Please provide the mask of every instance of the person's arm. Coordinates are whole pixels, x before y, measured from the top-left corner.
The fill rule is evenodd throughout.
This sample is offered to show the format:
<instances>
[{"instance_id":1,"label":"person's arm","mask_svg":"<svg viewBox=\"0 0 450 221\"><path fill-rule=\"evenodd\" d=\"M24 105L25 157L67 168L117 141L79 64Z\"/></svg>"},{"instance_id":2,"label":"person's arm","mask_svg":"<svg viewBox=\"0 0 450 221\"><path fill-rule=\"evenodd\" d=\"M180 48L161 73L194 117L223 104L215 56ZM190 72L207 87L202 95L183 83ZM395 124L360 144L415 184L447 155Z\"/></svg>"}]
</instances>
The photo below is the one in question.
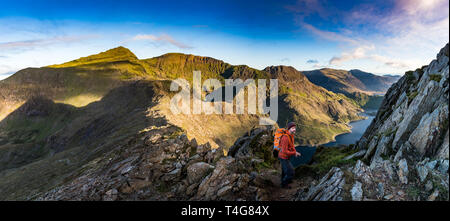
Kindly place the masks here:
<instances>
[{"instance_id":1,"label":"person's arm","mask_svg":"<svg viewBox=\"0 0 450 221\"><path fill-rule=\"evenodd\" d=\"M286 155L291 156L296 154L296 152L295 148L289 148L289 137L286 135L284 135L281 137L280 144L282 148L282 150Z\"/></svg>"}]
</instances>

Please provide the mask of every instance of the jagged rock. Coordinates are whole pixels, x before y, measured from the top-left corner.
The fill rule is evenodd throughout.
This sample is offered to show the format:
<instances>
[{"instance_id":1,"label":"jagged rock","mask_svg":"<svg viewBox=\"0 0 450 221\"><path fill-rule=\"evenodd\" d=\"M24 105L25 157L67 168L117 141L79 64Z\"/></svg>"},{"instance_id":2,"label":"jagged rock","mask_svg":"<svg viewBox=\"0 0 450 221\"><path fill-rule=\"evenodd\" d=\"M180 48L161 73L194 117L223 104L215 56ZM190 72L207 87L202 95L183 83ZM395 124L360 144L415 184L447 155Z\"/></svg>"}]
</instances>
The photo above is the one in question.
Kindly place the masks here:
<instances>
[{"instance_id":1,"label":"jagged rock","mask_svg":"<svg viewBox=\"0 0 450 221\"><path fill-rule=\"evenodd\" d=\"M376 150L375 148L376 148L378 141L378 137L377 137L373 139L369 142L368 148L364 157L365 160L370 158Z\"/></svg>"},{"instance_id":2,"label":"jagged rock","mask_svg":"<svg viewBox=\"0 0 450 221\"><path fill-rule=\"evenodd\" d=\"M363 163L362 161L358 160L353 169L352 172L354 174L355 178L359 178L361 180L365 183L370 184L372 183L372 176L373 176L370 168Z\"/></svg>"},{"instance_id":3,"label":"jagged rock","mask_svg":"<svg viewBox=\"0 0 450 221\"><path fill-rule=\"evenodd\" d=\"M231 191L233 187L232 185L228 185L228 186L223 187L217 191L217 195L218 197L222 197L227 194Z\"/></svg>"},{"instance_id":4,"label":"jagged rock","mask_svg":"<svg viewBox=\"0 0 450 221\"><path fill-rule=\"evenodd\" d=\"M379 184L378 182L377 189L377 196L379 199L383 198L385 190L384 189L384 184L380 182Z\"/></svg>"},{"instance_id":5,"label":"jagged rock","mask_svg":"<svg viewBox=\"0 0 450 221\"><path fill-rule=\"evenodd\" d=\"M399 161L398 165L398 169L397 173L400 181L404 184L408 184L408 173L409 173L408 169L408 165L406 159L403 159Z\"/></svg>"},{"instance_id":6,"label":"jagged rock","mask_svg":"<svg viewBox=\"0 0 450 221\"><path fill-rule=\"evenodd\" d=\"M436 82L430 81L424 89L419 91L417 96L413 99L407 110L403 116L403 120L399 123L398 128L393 141L393 148L400 142L406 141L409 137L410 133L416 129L420 122L420 120L425 114L434 109L434 105L435 103L441 95L442 91ZM425 136L430 134L430 132L426 130L427 134L421 134L421 136ZM423 148L420 145L419 150Z\"/></svg>"},{"instance_id":7,"label":"jagged rock","mask_svg":"<svg viewBox=\"0 0 450 221\"><path fill-rule=\"evenodd\" d=\"M428 169L424 166L417 165L416 168L418 174L421 182L424 182L428 174Z\"/></svg>"},{"instance_id":8,"label":"jagged rock","mask_svg":"<svg viewBox=\"0 0 450 221\"><path fill-rule=\"evenodd\" d=\"M432 181L429 180L425 185L425 190L428 192L432 190L433 189L433 185Z\"/></svg>"},{"instance_id":9,"label":"jagged rock","mask_svg":"<svg viewBox=\"0 0 450 221\"><path fill-rule=\"evenodd\" d=\"M366 151L367 150L361 150L344 158L343 160L349 160L355 158L361 157L365 155Z\"/></svg>"},{"instance_id":10,"label":"jagged rock","mask_svg":"<svg viewBox=\"0 0 450 221\"><path fill-rule=\"evenodd\" d=\"M439 159L449 159L449 131L448 129L444 137L444 140L436 155L436 158Z\"/></svg>"},{"instance_id":11,"label":"jagged rock","mask_svg":"<svg viewBox=\"0 0 450 221\"><path fill-rule=\"evenodd\" d=\"M205 144L197 146L197 154L199 154L203 156L204 155L209 151L211 150L211 145L208 143Z\"/></svg>"},{"instance_id":12,"label":"jagged rock","mask_svg":"<svg viewBox=\"0 0 450 221\"><path fill-rule=\"evenodd\" d=\"M449 68L448 63L448 43L438 54L435 60L431 61L429 65L406 74L396 83L389 89L375 118L367 129L360 141L357 144L358 148L367 150L364 159L371 161L371 167L374 161L379 161L380 155L394 155L394 162L398 162L405 157L415 162L420 162L425 157L440 159L448 159L448 110L448 72Z\"/></svg>"},{"instance_id":13,"label":"jagged rock","mask_svg":"<svg viewBox=\"0 0 450 221\"><path fill-rule=\"evenodd\" d=\"M354 201L361 201L363 196L362 184L360 182L356 181L351 190L350 190L353 202Z\"/></svg>"},{"instance_id":14,"label":"jagged rock","mask_svg":"<svg viewBox=\"0 0 450 221\"><path fill-rule=\"evenodd\" d=\"M198 162L191 165L187 168L187 177L188 181L190 184L195 183L199 181L203 178L210 172L214 169L214 166L211 165L204 162Z\"/></svg>"},{"instance_id":15,"label":"jagged rock","mask_svg":"<svg viewBox=\"0 0 450 221\"><path fill-rule=\"evenodd\" d=\"M427 175L433 171L437 165L438 163L438 161L434 160L429 162L429 159L427 158L426 157L423 161L419 162L416 166L417 174L418 172L420 182L424 182L427 177Z\"/></svg>"},{"instance_id":16,"label":"jagged rock","mask_svg":"<svg viewBox=\"0 0 450 221\"><path fill-rule=\"evenodd\" d=\"M217 160L224 156L224 154L223 147L219 147L219 148L211 150L212 151L207 152L207 153L204 157L205 162L210 163L217 162Z\"/></svg>"},{"instance_id":17,"label":"jagged rock","mask_svg":"<svg viewBox=\"0 0 450 221\"><path fill-rule=\"evenodd\" d=\"M198 186L199 184L197 183L195 183L191 185L187 188L186 193L186 195L189 196L193 195L195 192L194 192Z\"/></svg>"},{"instance_id":18,"label":"jagged rock","mask_svg":"<svg viewBox=\"0 0 450 221\"><path fill-rule=\"evenodd\" d=\"M230 172L227 168L229 166L235 162L235 159L231 157L227 157L221 159L217 162L216 167L212 173L208 177L203 180L198 189L197 196L199 199L208 200L213 200L217 199L217 192L224 187L232 183L238 179L237 175Z\"/></svg>"},{"instance_id":19,"label":"jagged rock","mask_svg":"<svg viewBox=\"0 0 450 221\"><path fill-rule=\"evenodd\" d=\"M268 191L262 188L258 188L256 194L256 201L267 201L269 198L269 194L271 193L266 192Z\"/></svg>"},{"instance_id":20,"label":"jagged rock","mask_svg":"<svg viewBox=\"0 0 450 221\"><path fill-rule=\"evenodd\" d=\"M343 191L343 186L345 185L345 181L344 174L340 168L334 167L320 180L318 185L311 187L305 198L298 200L317 201L326 201L330 200L335 201L339 201L343 199L341 195Z\"/></svg>"},{"instance_id":21,"label":"jagged rock","mask_svg":"<svg viewBox=\"0 0 450 221\"><path fill-rule=\"evenodd\" d=\"M431 114L427 113L423 115L418 126L409 137L409 141L423 156L427 150L432 147L433 141L439 134L439 130L442 130L438 127L443 124L441 121L446 118L443 115L448 116L448 105L441 105L439 108L434 110Z\"/></svg>"},{"instance_id":22,"label":"jagged rock","mask_svg":"<svg viewBox=\"0 0 450 221\"><path fill-rule=\"evenodd\" d=\"M162 135L158 133L159 134L154 134L145 139L144 143L147 145L155 144L156 143L160 140L162 139Z\"/></svg>"},{"instance_id":23,"label":"jagged rock","mask_svg":"<svg viewBox=\"0 0 450 221\"><path fill-rule=\"evenodd\" d=\"M376 172L381 180L393 180L395 173L393 167L394 167L390 160L375 160L377 161L373 161L369 168L365 168L362 172L359 172L359 174L367 174L364 182L369 182L368 180L373 180L373 173ZM367 176L367 175L371 175L369 176Z\"/></svg>"},{"instance_id":24,"label":"jagged rock","mask_svg":"<svg viewBox=\"0 0 450 221\"><path fill-rule=\"evenodd\" d=\"M444 174L448 174L449 164L449 160L447 159L445 160L440 160L439 166L438 169L440 173Z\"/></svg>"},{"instance_id":25,"label":"jagged rock","mask_svg":"<svg viewBox=\"0 0 450 221\"><path fill-rule=\"evenodd\" d=\"M108 201L113 201L117 200L118 194L118 193L117 189L112 189L108 191L107 191L104 196L103 199L103 200Z\"/></svg>"},{"instance_id":26,"label":"jagged rock","mask_svg":"<svg viewBox=\"0 0 450 221\"><path fill-rule=\"evenodd\" d=\"M430 201L435 201L437 197L438 197L440 192L439 191L437 188L428 198L427 200Z\"/></svg>"},{"instance_id":27,"label":"jagged rock","mask_svg":"<svg viewBox=\"0 0 450 221\"><path fill-rule=\"evenodd\" d=\"M425 165L427 168L427 169L431 171L431 170L435 169L436 165L437 165L438 161L434 160L432 161L431 161L425 164Z\"/></svg>"},{"instance_id":28,"label":"jagged rock","mask_svg":"<svg viewBox=\"0 0 450 221\"><path fill-rule=\"evenodd\" d=\"M383 136L378 143L376 147L376 149L375 153L372 157L372 161L382 160L381 155L386 155L390 147L387 146L392 142L393 136Z\"/></svg>"},{"instance_id":29,"label":"jagged rock","mask_svg":"<svg viewBox=\"0 0 450 221\"><path fill-rule=\"evenodd\" d=\"M228 153L229 156L238 157L244 157L252 153L252 148L256 146L265 146L266 143L272 141L273 137L271 128L266 126L262 126L253 129L247 134L240 138L229 148Z\"/></svg>"},{"instance_id":30,"label":"jagged rock","mask_svg":"<svg viewBox=\"0 0 450 221\"><path fill-rule=\"evenodd\" d=\"M168 173L168 175L172 175L176 176L180 174L181 173L181 169L179 168L177 168L172 171Z\"/></svg>"},{"instance_id":31,"label":"jagged rock","mask_svg":"<svg viewBox=\"0 0 450 221\"><path fill-rule=\"evenodd\" d=\"M384 199L387 200L391 200L394 196L391 194L384 196Z\"/></svg>"}]
</instances>

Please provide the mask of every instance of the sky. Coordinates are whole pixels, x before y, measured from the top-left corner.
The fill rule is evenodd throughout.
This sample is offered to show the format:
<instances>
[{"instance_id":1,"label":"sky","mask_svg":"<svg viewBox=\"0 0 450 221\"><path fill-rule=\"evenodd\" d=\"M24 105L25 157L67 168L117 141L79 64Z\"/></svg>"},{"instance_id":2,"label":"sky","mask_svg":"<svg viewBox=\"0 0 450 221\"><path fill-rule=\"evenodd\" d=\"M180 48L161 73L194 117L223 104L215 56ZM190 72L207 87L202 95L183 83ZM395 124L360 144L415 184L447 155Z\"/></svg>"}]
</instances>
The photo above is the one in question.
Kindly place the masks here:
<instances>
[{"instance_id":1,"label":"sky","mask_svg":"<svg viewBox=\"0 0 450 221\"><path fill-rule=\"evenodd\" d=\"M331 68L348 70L358 69L376 74L402 74L406 71L418 68L431 62L439 51L449 40L449 0L364 0L358 1L332 0L246 0L210 0L186 1L166 0L162 1L106 0L77 1L71 0L22 0L8 1L0 0L0 79L4 79L19 70L28 67L39 67L62 63L120 46L127 47L141 59L153 57L172 52L177 52L212 57L234 65L244 64L260 70L272 65L289 65L301 71L325 68Z\"/></svg>"}]
</instances>

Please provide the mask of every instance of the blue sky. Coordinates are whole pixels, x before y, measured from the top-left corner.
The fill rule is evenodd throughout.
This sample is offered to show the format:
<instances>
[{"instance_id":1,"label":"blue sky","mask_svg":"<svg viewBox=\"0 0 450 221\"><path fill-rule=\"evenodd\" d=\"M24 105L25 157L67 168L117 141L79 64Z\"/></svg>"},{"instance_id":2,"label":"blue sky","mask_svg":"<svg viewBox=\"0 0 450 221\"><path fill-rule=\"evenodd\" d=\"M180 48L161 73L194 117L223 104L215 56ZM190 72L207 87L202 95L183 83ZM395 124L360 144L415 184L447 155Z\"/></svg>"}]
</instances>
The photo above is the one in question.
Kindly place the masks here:
<instances>
[{"instance_id":1,"label":"blue sky","mask_svg":"<svg viewBox=\"0 0 450 221\"><path fill-rule=\"evenodd\" d=\"M202 1L67 1L4 1L0 1L0 79L26 67L39 67L64 62L110 49L121 45L130 49L140 58L148 58L171 52L178 52L213 57L232 64L245 64L258 69L273 65L290 65L299 70L312 70L326 67L340 69L359 69L378 74L400 74L429 63L449 40L449 0L345 1L315 0L265 1L237 1L233 0L221 1L216 0Z\"/></svg>"}]
</instances>

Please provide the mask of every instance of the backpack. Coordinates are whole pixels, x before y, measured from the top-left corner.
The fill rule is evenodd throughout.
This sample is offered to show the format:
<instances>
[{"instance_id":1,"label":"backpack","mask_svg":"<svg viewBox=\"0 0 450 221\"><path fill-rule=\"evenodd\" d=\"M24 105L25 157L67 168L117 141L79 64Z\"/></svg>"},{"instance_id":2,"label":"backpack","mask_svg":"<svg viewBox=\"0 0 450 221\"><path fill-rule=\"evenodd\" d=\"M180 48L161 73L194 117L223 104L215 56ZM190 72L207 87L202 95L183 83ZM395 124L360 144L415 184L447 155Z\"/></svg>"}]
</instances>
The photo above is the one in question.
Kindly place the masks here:
<instances>
[{"instance_id":1,"label":"backpack","mask_svg":"<svg viewBox=\"0 0 450 221\"><path fill-rule=\"evenodd\" d=\"M280 128L275 131L274 140L273 153L274 157L278 158L278 154L281 149L280 145L280 141L282 136L287 134L287 130L284 128Z\"/></svg>"}]
</instances>

